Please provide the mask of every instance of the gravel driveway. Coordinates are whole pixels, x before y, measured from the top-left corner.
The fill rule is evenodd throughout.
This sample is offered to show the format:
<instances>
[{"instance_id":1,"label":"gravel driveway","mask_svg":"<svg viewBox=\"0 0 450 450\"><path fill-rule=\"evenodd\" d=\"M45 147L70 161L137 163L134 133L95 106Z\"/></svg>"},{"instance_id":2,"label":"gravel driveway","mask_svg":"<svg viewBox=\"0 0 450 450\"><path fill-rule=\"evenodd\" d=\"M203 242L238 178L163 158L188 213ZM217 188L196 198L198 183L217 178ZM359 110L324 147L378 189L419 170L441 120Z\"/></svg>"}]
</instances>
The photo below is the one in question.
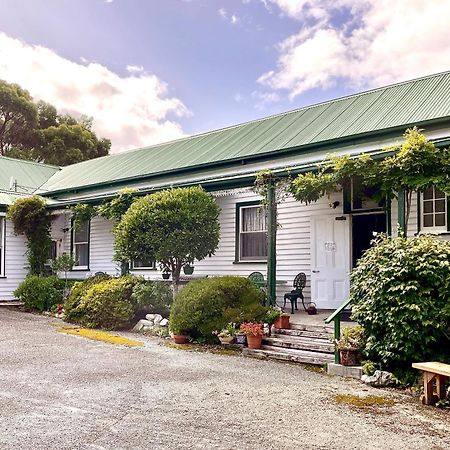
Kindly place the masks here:
<instances>
[{"instance_id":1,"label":"gravel driveway","mask_svg":"<svg viewBox=\"0 0 450 450\"><path fill-rule=\"evenodd\" d=\"M183 351L161 346L157 340L145 337L145 348L127 348L67 335L55 331L56 320L1 308L0 313L0 449L296 449L450 449L450 413L418 405L416 400L397 392L367 388L358 382L311 372L299 366L228 356ZM335 403L334 395L346 393L361 395L381 395L395 400L395 406L363 409Z\"/></svg>"}]
</instances>

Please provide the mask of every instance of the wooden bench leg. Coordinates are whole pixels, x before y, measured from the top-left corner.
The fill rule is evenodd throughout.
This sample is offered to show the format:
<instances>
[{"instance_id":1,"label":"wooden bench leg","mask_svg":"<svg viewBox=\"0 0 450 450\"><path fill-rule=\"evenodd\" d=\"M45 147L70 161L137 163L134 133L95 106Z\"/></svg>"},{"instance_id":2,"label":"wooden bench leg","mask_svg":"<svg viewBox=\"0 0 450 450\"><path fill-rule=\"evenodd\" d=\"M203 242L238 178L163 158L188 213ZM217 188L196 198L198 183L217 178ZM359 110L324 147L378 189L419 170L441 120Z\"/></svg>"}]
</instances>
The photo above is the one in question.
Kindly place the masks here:
<instances>
[{"instance_id":1,"label":"wooden bench leg","mask_svg":"<svg viewBox=\"0 0 450 450\"><path fill-rule=\"evenodd\" d=\"M436 388L439 399L445 399L446 394L445 389L445 384L447 377L442 375L438 375L440 374L436 375Z\"/></svg>"},{"instance_id":2,"label":"wooden bench leg","mask_svg":"<svg viewBox=\"0 0 450 450\"><path fill-rule=\"evenodd\" d=\"M423 373L424 385L424 404L429 405L430 405L434 404L433 393L433 388L435 376L435 374L429 372L425 372Z\"/></svg>"}]
</instances>

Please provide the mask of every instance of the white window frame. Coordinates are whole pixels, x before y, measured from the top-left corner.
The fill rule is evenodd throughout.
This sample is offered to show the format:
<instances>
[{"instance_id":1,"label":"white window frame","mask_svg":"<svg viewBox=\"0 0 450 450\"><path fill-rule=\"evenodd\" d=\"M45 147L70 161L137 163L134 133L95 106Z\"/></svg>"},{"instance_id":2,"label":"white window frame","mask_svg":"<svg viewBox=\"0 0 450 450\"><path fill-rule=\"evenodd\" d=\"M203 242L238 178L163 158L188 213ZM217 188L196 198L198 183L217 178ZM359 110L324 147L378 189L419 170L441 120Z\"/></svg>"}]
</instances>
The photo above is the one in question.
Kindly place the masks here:
<instances>
[{"instance_id":1,"label":"white window frame","mask_svg":"<svg viewBox=\"0 0 450 450\"><path fill-rule=\"evenodd\" d=\"M245 205L247 204L239 205L238 203L239 213L239 230L238 228L239 235L237 236L238 240L238 262L255 263L267 263L267 256L260 259L253 258L249 257L242 257L241 253L242 247L242 240L241 235L246 234L265 233L267 238L267 218L265 222L266 227L265 230L257 231L242 231L243 225L243 209L259 209L261 214L264 214L264 211L262 209L261 204L257 204Z\"/></svg>"},{"instance_id":2,"label":"white window frame","mask_svg":"<svg viewBox=\"0 0 450 450\"><path fill-rule=\"evenodd\" d=\"M436 199L435 194L436 187L433 186L433 199L424 199L424 196L422 192L420 194L420 229L422 233L442 233L448 231L448 219L447 214L448 202L447 204L448 198L446 193L443 199ZM437 200L444 200L444 212L438 212L438 214L444 214L445 221L444 225L440 226L433 225L433 227L424 226L424 215L433 215L433 224L435 223L435 218L436 212L433 207L433 213L425 213L424 202L434 202Z\"/></svg>"},{"instance_id":3,"label":"white window frame","mask_svg":"<svg viewBox=\"0 0 450 450\"><path fill-rule=\"evenodd\" d=\"M153 262L152 266L137 266L136 268L135 263L137 261L132 261L131 264L131 270L156 270L156 261L153 261Z\"/></svg>"},{"instance_id":4,"label":"white window frame","mask_svg":"<svg viewBox=\"0 0 450 450\"><path fill-rule=\"evenodd\" d=\"M76 242L75 238L76 236L76 232L74 228L72 226L72 236L71 234L72 240L71 248L72 252L72 256L75 260L76 258L76 253L75 249L76 245L85 245L87 244L88 253L87 258L88 264L86 265L77 265L76 261L73 267L73 270L89 270L90 258L90 222L88 219L87 224L87 241L84 241Z\"/></svg>"},{"instance_id":5,"label":"white window frame","mask_svg":"<svg viewBox=\"0 0 450 450\"><path fill-rule=\"evenodd\" d=\"M5 250L6 244L6 216L2 215L0 217L1 226L0 224L0 236L1 248L0 265L1 263L0 272L0 277L5 277L6 252Z\"/></svg>"}]
</instances>

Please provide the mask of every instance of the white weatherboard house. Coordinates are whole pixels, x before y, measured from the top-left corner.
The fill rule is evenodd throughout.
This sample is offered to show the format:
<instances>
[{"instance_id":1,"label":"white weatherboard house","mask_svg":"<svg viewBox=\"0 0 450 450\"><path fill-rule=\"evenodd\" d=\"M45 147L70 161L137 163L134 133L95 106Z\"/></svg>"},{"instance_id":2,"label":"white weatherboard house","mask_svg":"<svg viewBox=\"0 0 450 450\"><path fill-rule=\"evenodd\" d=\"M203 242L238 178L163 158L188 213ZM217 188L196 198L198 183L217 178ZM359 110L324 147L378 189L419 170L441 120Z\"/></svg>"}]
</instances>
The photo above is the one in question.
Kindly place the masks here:
<instances>
[{"instance_id":1,"label":"white weatherboard house","mask_svg":"<svg viewBox=\"0 0 450 450\"><path fill-rule=\"evenodd\" d=\"M23 237L14 235L12 225L4 217L6 209L17 197L37 193L47 198L55 219L52 224L53 256L70 251L76 256L79 265L69 274L73 278L83 278L98 271L118 275L119 269L113 259L113 239L110 222L96 216L76 233L71 228L71 215L67 207L77 203L99 203L114 196L120 188L129 187L145 193L176 186L201 185L214 196L220 207L221 240L215 255L195 264L195 276L238 275L247 276L255 270L267 274L266 222L258 212L260 198L251 191L256 172L268 168L283 175L288 167L292 174L313 170L331 151L340 154L378 153L381 149L402 142L402 135L407 128L418 125L437 146L448 146L450 142L450 71L330 101L263 119L162 144L87 161L61 168L0 157L0 201L2 209L0 225L0 300L13 300L13 291L26 275L26 244ZM278 208L277 267L276 278L289 284L278 285L278 297L287 291L297 273L305 272L307 276L306 297L312 299L320 309L335 309L346 299L349 289L348 273L363 250L367 248L374 231L396 230L398 205L396 201L386 211L373 202L360 199L358 183L354 182L341 191L307 206L289 198ZM434 189L414 197L408 229L411 235L422 230L446 234L450 230L449 209L444 195ZM146 261L135 261L131 272L150 278L161 279L158 268Z\"/></svg>"}]
</instances>

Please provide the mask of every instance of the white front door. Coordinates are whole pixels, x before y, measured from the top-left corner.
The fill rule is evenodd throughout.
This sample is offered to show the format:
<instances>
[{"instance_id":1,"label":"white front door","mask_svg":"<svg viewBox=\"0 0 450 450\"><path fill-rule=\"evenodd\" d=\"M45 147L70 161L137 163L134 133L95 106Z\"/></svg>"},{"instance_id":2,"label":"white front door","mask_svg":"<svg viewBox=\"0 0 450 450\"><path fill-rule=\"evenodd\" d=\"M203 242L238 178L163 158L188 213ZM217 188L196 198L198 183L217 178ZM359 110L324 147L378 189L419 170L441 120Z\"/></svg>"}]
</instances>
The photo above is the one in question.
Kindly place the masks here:
<instances>
[{"instance_id":1,"label":"white front door","mask_svg":"<svg viewBox=\"0 0 450 450\"><path fill-rule=\"evenodd\" d=\"M319 216L311 218L311 300L316 303L318 309L335 309L348 298L349 292L350 248L350 224L349 216L342 215L338 216Z\"/></svg>"}]
</instances>

